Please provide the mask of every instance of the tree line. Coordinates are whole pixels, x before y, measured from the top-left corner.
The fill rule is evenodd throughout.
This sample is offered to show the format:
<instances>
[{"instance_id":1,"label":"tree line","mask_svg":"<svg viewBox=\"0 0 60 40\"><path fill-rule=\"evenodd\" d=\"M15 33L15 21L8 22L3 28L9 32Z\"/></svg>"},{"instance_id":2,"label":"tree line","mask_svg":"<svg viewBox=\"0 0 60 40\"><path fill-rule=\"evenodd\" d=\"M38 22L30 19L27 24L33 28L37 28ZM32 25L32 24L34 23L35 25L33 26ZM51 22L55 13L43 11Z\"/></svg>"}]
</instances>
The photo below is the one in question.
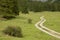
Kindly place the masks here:
<instances>
[{"instance_id":1,"label":"tree line","mask_svg":"<svg viewBox=\"0 0 60 40\"><path fill-rule=\"evenodd\" d=\"M53 2L50 0L49 0L45 2L38 1L26 0L19 0L19 5L20 3L19 8L20 6L20 11L24 12L31 11L37 12L46 11L60 11L60 0L56 0Z\"/></svg>"},{"instance_id":2,"label":"tree line","mask_svg":"<svg viewBox=\"0 0 60 40\"><path fill-rule=\"evenodd\" d=\"M21 11L21 12L26 14L27 13L30 11L38 12L47 11L60 11L60 0L56 0L53 2L50 1L52 0L45 1L47 2L38 1L26 0L0 0L0 14L4 13L2 14L6 15L9 14L9 15L13 14L14 15L19 15L19 11Z\"/></svg>"}]
</instances>

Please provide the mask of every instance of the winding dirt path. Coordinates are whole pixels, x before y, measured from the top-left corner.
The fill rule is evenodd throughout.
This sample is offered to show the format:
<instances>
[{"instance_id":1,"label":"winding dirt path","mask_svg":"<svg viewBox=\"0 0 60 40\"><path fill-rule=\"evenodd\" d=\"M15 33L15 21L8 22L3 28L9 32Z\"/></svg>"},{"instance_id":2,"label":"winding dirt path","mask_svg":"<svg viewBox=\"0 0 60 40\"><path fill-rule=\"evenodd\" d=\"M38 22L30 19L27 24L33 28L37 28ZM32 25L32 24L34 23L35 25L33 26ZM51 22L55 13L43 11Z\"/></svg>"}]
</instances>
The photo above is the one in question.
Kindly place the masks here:
<instances>
[{"instance_id":1,"label":"winding dirt path","mask_svg":"<svg viewBox=\"0 0 60 40\"><path fill-rule=\"evenodd\" d=\"M57 32L48 28L43 25L43 24L46 20L43 15L42 17L40 17L41 20L35 24L36 28L37 28L42 31L52 36L60 39L60 33Z\"/></svg>"}]
</instances>

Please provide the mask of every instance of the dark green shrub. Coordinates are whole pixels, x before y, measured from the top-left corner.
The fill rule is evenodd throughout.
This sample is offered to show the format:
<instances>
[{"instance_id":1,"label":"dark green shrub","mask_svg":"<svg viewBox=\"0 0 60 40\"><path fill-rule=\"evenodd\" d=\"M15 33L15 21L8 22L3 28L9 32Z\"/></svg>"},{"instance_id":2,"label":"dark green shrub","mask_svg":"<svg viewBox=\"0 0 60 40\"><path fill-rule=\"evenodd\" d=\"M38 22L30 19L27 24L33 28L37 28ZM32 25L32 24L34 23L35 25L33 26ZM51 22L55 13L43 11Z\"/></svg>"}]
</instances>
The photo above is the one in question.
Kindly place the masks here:
<instances>
[{"instance_id":1,"label":"dark green shrub","mask_svg":"<svg viewBox=\"0 0 60 40\"><path fill-rule=\"evenodd\" d=\"M22 11L22 13L27 14L29 14L28 9L26 6Z\"/></svg>"},{"instance_id":2,"label":"dark green shrub","mask_svg":"<svg viewBox=\"0 0 60 40\"><path fill-rule=\"evenodd\" d=\"M2 18L8 19L17 18L15 16L3 16Z\"/></svg>"},{"instance_id":3,"label":"dark green shrub","mask_svg":"<svg viewBox=\"0 0 60 40\"><path fill-rule=\"evenodd\" d=\"M5 30L3 30L4 33L11 36L18 37L23 37L21 32L21 28L19 27L8 26Z\"/></svg>"},{"instance_id":4,"label":"dark green shrub","mask_svg":"<svg viewBox=\"0 0 60 40\"><path fill-rule=\"evenodd\" d=\"M32 19L28 19L28 23L32 23Z\"/></svg>"},{"instance_id":5,"label":"dark green shrub","mask_svg":"<svg viewBox=\"0 0 60 40\"><path fill-rule=\"evenodd\" d=\"M24 10L23 9L22 13L27 14L28 14L28 11Z\"/></svg>"}]
</instances>

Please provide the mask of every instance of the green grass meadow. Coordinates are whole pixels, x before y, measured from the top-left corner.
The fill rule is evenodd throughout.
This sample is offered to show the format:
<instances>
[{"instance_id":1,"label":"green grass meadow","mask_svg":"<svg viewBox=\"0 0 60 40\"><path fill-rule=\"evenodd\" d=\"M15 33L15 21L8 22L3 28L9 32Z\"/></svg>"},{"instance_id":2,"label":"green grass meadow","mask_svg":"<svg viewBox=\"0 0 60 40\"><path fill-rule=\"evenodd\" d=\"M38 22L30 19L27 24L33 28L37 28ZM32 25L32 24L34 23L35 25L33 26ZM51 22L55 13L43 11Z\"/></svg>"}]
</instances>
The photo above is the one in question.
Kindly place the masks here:
<instances>
[{"instance_id":1,"label":"green grass meadow","mask_svg":"<svg viewBox=\"0 0 60 40\"><path fill-rule=\"evenodd\" d=\"M24 14L20 13L19 17L18 15L17 18L10 20L5 20L7 21L3 20L0 20L0 40L60 40L60 39L58 39L47 34L39 30L35 27L35 25L39 20L40 22L40 17L43 16L46 18L46 23L45 21L44 25L49 28L58 32L60 32L60 12L29 12L29 14ZM22 30L23 38L19 38L10 36L3 34L2 30L6 28L7 27L9 26L17 26L21 27ZM28 23L28 19L32 19L32 23L30 24Z\"/></svg>"}]
</instances>

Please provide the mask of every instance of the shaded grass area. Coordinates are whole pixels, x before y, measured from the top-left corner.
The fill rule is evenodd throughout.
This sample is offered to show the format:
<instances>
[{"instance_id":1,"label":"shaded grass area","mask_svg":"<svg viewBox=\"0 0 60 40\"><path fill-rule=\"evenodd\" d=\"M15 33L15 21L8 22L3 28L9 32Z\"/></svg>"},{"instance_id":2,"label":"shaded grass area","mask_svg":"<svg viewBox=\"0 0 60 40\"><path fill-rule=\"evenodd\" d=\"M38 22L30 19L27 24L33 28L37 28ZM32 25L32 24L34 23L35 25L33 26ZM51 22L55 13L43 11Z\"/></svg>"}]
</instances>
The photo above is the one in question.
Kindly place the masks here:
<instances>
[{"instance_id":1,"label":"shaded grass area","mask_svg":"<svg viewBox=\"0 0 60 40\"><path fill-rule=\"evenodd\" d=\"M51 20L53 20L53 18L51 17L51 15L53 15L54 14L55 15L54 17L59 14L60 12L57 12L55 13L55 12L37 12L38 13L30 12L30 13L25 15L25 14L22 14L20 13L20 15L16 19L8 20L7 21L2 21L2 20L0 20L0 40L60 40L54 37L50 36L48 34L46 34L45 33L37 29L35 26L35 24L39 21L41 16L45 16L45 17L48 21L45 24L47 27L50 26L49 28L51 28L55 30L59 30L59 28L57 26L56 29L55 29L55 26L52 27L50 26L50 23L54 22L54 21L52 21L50 22L50 20L49 19L52 18ZM12 36L9 36L2 33L2 30L8 26L11 25L11 26L18 26L21 27L22 30L23 38L12 37ZM28 24L28 19L30 18L30 19L32 19L32 24ZM59 20L58 18L55 18ZM50 16L49 16L50 15ZM55 19L54 19L55 20ZM59 22L59 21L58 21ZM48 23L48 24L47 24ZM54 23L55 24L55 23ZM49 24L49 25L48 24ZM57 24L56 24L57 25Z\"/></svg>"}]
</instances>

